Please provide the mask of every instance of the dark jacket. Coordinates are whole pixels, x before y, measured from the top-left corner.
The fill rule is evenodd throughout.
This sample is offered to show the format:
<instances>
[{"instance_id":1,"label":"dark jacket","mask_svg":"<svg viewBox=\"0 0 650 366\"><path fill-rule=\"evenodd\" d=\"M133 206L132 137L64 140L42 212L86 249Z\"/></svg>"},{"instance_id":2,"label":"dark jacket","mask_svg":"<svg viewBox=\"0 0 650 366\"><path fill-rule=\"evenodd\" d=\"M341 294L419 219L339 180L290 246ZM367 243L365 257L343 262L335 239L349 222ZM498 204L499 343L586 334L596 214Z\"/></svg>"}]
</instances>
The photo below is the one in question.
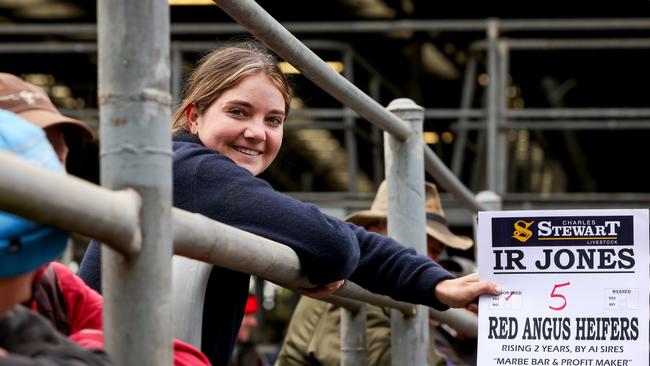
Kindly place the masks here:
<instances>
[{"instance_id":1,"label":"dark jacket","mask_svg":"<svg viewBox=\"0 0 650 366\"><path fill-rule=\"evenodd\" d=\"M433 289L440 280L454 278L449 273L427 258L387 237L368 232L363 228L323 214L317 206L299 201L274 190L268 183L235 164L231 159L203 146L197 137L182 133L175 136L173 146L174 206L188 211L202 214L212 219L287 245L297 253L304 275L315 284L324 284L340 279L347 278L374 292L386 294L400 300L419 303L442 309L447 309L435 298ZM248 293L249 275L221 268L215 267L210 276L204 307L204 324L202 336L202 348L214 365L226 365L231 354L243 314ZM95 244L94 253L92 258L84 258L81 274L84 278L89 271L94 276L100 271L99 250Z\"/></svg>"},{"instance_id":2,"label":"dark jacket","mask_svg":"<svg viewBox=\"0 0 650 366\"><path fill-rule=\"evenodd\" d=\"M18 305L0 321L0 347L8 351L9 355L4 357L0 357L0 366L74 366L91 365L95 366L106 365L112 365L107 355L103 351L85 349L75 344L57 331L46 319L21 305Z\"/></svg>"}]
</instances>

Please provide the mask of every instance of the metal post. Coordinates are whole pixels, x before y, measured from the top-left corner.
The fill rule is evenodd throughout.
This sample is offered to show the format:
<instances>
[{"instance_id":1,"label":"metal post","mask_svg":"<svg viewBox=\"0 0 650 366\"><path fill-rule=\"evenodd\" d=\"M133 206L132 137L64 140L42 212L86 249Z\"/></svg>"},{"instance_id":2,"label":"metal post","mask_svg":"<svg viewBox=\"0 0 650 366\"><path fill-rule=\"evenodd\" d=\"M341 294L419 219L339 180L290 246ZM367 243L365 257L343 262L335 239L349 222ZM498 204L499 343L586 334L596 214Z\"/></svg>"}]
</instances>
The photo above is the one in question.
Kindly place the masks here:
<instances>
[{"instance_id":1,"label":"metal post","mask_svg":"<svg viewBox=\"0 0 650 366\"><path fill-rule=\"evenodd\" d=\"M384 178L382 135L380 129L372 123L371 128L372 154L373 160L373 176L375 187L378 187L381 182ZM370 81L369 86L369 94L372 99L379 102L380 98L380 80L378 76L373 76Z\"/></svg>"},{"instance_id":2,"label":"metal post","mask_svg":"<svg viewBox=\"0 0 650 366\"><path fill-rule=\"evenodd\" d=\"M468 117L466 116L459 117L457 135L454 143L452 157L451 169L456 176L460 178L462 174L462 165L464 158L464 153L466 148L468 129L466 128ZM469 58L465 71L463 83L460 107L461 112L471 110L476 82L476 75L477 61L475 55L471 54Z\"/></svg>"},{"instance_id":3,"label":"metal post","mask_svg":"<svg viewBox=\"0 0 650 366\"><path fill-rule=\"evenodd\" d=\"M406 122L410 129L409 137L404 143L385 133L385 154L386 174L388 182L388 234L405 245L416 249L418 253L426 254L426 244L424 198L424 156L422 136L424 109L409 99L396 99L390 103L387 109ZM415 316L406 318L399 312L391 311L391 349L392 365L411 366L425 365L427 361L427 349L429 341L428 308L418 304Z\"/></svg>"},{"instance_id":4,"label":"metal post","mask_svg":"<svg viewBox=\"0 0 650 366\"><path fill-rule=\"evenodd\" d=\"M507 182L508 152L507 131L501 127L506 122L503 116L508 109L507 102L507 84L509 64L509 50L507 42L503 41L497 42L498 58L499 65L498 69L496 86L498 91L497 96L498 100L497 111L497 157L496 164L497 186L499 194L504 194L507 190Z\"/></svg>"},{"instance_id":5,"label":"metal post","mask_svg":"<svg viewBox=\"0 0 650 366\"><path fill-rule=\"evenodd\" d=\"M172 51L171 80L171 89L172 103L175 109L180 103L180 99L182 98L183 76L182 63L183 54L181 50L177 49Z\"/></svg>"},{"instance_id":6,"label":"metal post","mask_svg":"<svg viewBox=\"0 0 650 366\"><path fill-rule=\"evenodd\" d=\"M498 148L497 144L498 124L498 75L498 52L497 48L498 26L497 20L489 19L487 26L487 60L488 74L487 101L486 106L487 110L486 131L487 142L486 165L487 189L497 192L499 187L498 178Z\"/></svg>"},{"instance_id":7,"label":"metal post","mask_svg":"<svg viewBox=\"0 0 650 366\"><path fill-rule=\"evenodd\" d=\"M502 198L496 193L492 191L480 191L476 196L476 200L481 204L491 211L498 211L502 210L503 205ZM478 233L477 228L477 222L478 214L474 212L473 217L473 223L474 235L475 243L478 243L477 236ZM477 258L478 250L477 244L474 247L474 252L475 258Z\"/></svg>"},{"instance_id":8,"label":"metal post","mask_svg":"<svg viewBox=\"0 0 650 366\"><path fill-rule=\"evenodd\" d=\"M124 256L104 246L102 266L105 301L104 321L106 336L106 348L116 365L172 365L172 325L170 299L171 283L170 264L173 238L171 216L171 141L169 131L170 111L169 30L169 5L158 0L99 0L98 5L98 27L99 93L101 145L101 185L114 189L132 187L143 197L140 217L142 240L142 251L134 255Z\"/></svg>"},{"instance_id":9,"label":"metal post","mask_svg":"<svg viewBox=\"0 0 650 366\"><path fill-rule=\"evenodd\" d=\"M355 119L354 112L350 109L344 106L344 118L343 120L345 128L344 132L345 140L345 146L347 154L348 192L352 193L356 193L358 189L357 184L358 165L357 146L355 136ZM343 62L344 68L343 73L345 78L351 82L354 80L354 67L353 54L351 50L346 49L343 54Z\"/></svg>"},{"instance_id":10,"label":"metal post","mask_svg":"<svg viewBox=\"0 0 650 366\"><path fill-rule=\"evenodd\" d=\"M362 304L359 310L355 313L344 308L340 308L341 314L341 366L363 366L367 365L367 352L366 329L366 305Z\"/></svg>"}]
</instances>

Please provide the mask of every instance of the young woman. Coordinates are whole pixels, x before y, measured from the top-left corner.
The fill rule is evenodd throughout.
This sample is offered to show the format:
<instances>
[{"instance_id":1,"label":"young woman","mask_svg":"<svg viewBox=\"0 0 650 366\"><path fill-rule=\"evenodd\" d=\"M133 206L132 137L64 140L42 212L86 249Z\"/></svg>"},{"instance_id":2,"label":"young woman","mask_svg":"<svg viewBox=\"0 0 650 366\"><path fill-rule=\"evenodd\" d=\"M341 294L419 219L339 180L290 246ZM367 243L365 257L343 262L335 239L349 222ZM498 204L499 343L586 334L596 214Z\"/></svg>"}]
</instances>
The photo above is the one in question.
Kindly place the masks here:
<instances>
[{"instance_id":1,"label":"young woman","mask_svg":"<svg viewBox=\"0 0 650 366\"><path fill-rule=\"evenodd\" d=\"M386 294L400 300L424 304L440 309L466 306L480 294L497 292L493 283L480 282L474 277L457 279L429 259L389 238L366 231L362 228L325 215L316 206L299 201L276 191L266 182L256 177L273 162L282 144L283 124L289 112L290 98L289 86L276 61L267 51L252 43L241 43L213 51L202 60L188 81L184 100L173 117L173 148L174 206L201 214L213 219L287 245L299 255L303 272L312 283L327 286L325 293L337 288L340 280L348 278L374 292ZM227 365L243 314L248 292L249 274L214 267L211 273L205 298L202 348L214 365ZM99 258L91 260L94 273L99 271ZM88 266L91 258L86 258L83 265Z\"/></svg>"}]
</instances>

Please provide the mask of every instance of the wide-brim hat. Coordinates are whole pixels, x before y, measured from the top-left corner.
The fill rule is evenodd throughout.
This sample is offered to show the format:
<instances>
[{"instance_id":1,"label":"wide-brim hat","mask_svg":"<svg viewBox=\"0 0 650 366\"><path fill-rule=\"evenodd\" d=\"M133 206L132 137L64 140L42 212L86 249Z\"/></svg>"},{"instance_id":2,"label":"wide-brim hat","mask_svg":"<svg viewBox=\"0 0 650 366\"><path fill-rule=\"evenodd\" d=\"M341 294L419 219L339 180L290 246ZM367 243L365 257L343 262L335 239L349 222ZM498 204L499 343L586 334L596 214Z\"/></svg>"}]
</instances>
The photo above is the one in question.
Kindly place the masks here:
<instances>
[{"instance_id":1,"label":"wide-brim hat","mask_svg":"<svg viewBox=\"0 0 650 366\"><path fill-rule=\"evenodd\" d=\"M448 247L463 250L467 250L473 246L473 240L468 237L454 234L450 231L436 186L432 183L426 181L425 188L426 233ZM369 210L364 210L353 213L344 218L345 220L364 227L368 225L379 221L386 220L387 216L387 185L385 180L380 185L374 200Z\"/></svg>"},{"instance_id":2,"label":"wide-brim hat","mask_svg":"<svg viewBox=\"0 0 650 366\"><path fill-rule=\"evenodd\" d=\"M62 115L53 104L45 91L41 88L25 81L14 75L6 73L0 73L0 109L4 109L17 114L36 125L42 128L58 125L65 128L63 131L66 136L72 134L76 137L88 140L94 140L94 133L90 127L84 122Z\"/></svg>"}]
</instances>

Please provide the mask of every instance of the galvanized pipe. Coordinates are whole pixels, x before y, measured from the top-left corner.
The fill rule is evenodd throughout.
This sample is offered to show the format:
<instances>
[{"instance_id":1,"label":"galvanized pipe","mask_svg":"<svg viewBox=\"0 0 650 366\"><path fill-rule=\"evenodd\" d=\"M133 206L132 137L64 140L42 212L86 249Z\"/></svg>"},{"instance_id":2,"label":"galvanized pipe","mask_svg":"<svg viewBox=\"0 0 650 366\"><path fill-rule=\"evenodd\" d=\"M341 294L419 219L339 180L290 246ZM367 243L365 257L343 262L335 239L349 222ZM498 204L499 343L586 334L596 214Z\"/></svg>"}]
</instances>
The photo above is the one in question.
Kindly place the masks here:
<instances>
[{"instance_id":1,"label":"galvanized pipe","mask_svg":"<svg viewBox=\"0 0 650 366\"><path fill-rule=\"evenodd\" d=\"M509 57L509 50L506 43L499 41L497 44L498 60L497 83L497 134L496 139L497 154L495 166L497 170L496 173L498 192L507 193L508 161L508 143L505 130L499 127L505 123L504 111L508 109L506 92L507 88L508 71L510 62Z\"/></svg>"},{"instance_id":2,"label":"galvanized pipe","mask_svg":"<svg viewBox=\"0 0 650 366\"><path fill-rule=\"evenodd\" d=\"M474 199L473 193L450 171L442 161L431 149L431 148L425 145L424 147L425 169L435 180L437 184L452 194L468 208L477 211L484 210L484 207Z\"/></svg>"},{"instance_id":3,"label":"galvanized pipe","mask_svg":"<svg viewBox=\"0 0 650 366\"><path fill-rule=\"evenodd\" d=\"M449 326L458 332L458 333L470 338L476 338L478 335L478 319L477 315L465 309L449 309L445 311L440 311L429 307L429 314L432 319L435 319Z\"/></svg>"},{"instance_id":4,"label":"galvanized pipe","mask_svg":"<svg viewBox=\"0 0 650 366\"><path fill-rule=\"evenodd\" d=\"M343 123L345 127L344 134L345 147L347 160L347 191L353 193L358 191L358 181L357 177L358 173L358 163L357 144L355 132L356 118L355 120L354 113L348 108L344 107L343 110L344 114ZM353 54L349 49L343 52L343 61L344 67L343 74L346 79L353 83L354 81L354 63Z\"/></svg>"},{"instance_id":5,"label":"galvanized pipe","mask_svg":"<svg viewBox=\"0 0 650 366\"><path fill-rule=\"evenodd\" d=\"M45 224L54 226L67 231L76 232L102 241L116 251L128 255L133 255L141 251L141 239L138 225L141 201L140 197L134 190L110 191L75 177L57 174L37 167L23 159L4 151L0 151L0 160L3 172L0 176L0 204L3 210Z\"/></svg>"},{"instance_id":6,"label":"galvanized pipe","mask_svg":"<svg viewBox=\"0 0 650 366\"><path fill-rule=\"evenodd\" d=\"M287 288L294 289L301 287L313 287L314 285L308 282L301 273L299 259L293 250L282 244L247 232L210 219L204 216L173 208L174 250L176 254L233 270L245 272L264 278ZM396 301L389 297L372 293L349 281L334 293L339 296L355 299L381 306L385 306L398 309L405 314L410 314L414 312L412 304Z\"/></svg>"},{"instance_id":7,"label":"galvanized pipe","mask_svg":"<svg viewBox=\"0 0 650 366\"><path fill-rule=\"evenodd\" d=\"M251 0L214 0L217 5L239 23L245 27L258 39L264 43L280 56L290 63L321 88L341 102L357 112L361 116L389 132L403 142L408 136L408 127L392 114L386 112L384 108L350 82L336 72L297 39L256 3Z\"/></svg>"},{"instance_id":8,"label":"galvanized pipe","mask_svg":"<svg viewBox=\"0 0 650 366\"><path fill-rule=\"evenodd\" d=\"M536 129L535 123L539 123L542 129L574 129L561 126L552 127L553 123L560 125L567 123L575 123L575 129L596 129L608 129L617 127L633 129L647 124L650 116L650 109L646 108L527 108L523 109L508 109L503 111L503 116L509 119L500 126L500 128L518 128L516 124L525 125L530 124L532 129ZM345 129L345 126L336 119L344 117L345 113L343 109L327 108L307 108L292 110L289 116L289 121L294 117L306 117L324 119L310 123L297 124L284 126L288 129L303 128ZM448 109L429 109L424 111L426 119L484 118L485 114L482 110L476 109L467 111ZM98 116L98 110L90 108L85 109L61 109L62 113L78 118L93 118ZM484 129L484 121L466 121L466 128L473 130ZM460 130L459 122L455 122L450 125L451 130ZM624 118L632 120L626 121L616 120ZM579 119L571 121L570 118ZM609 120L596 120L600 118ZM355 117L359 117L352 111Z\"/></svg>"},{"instance_id":9,"label":"galvanized pipe","mask_svg":"<svg viewBox=\"0 0 650 366\"><path fill-rule=\"evenodd\" d=\"M182 97L183 79L183 52L177 49L172 51L171 64L171 93L173 109L175 109L180 103Z\"/></svg>"},{"instance_id":10,"label":"galvanized pipe","mask_svg":"<svg viewBox=\"0 0 650 366\"><path fill-rule=\"evenodd\" d=\"M365 306L365 303L352 299L338 296L334 295L331 295L326 297L323 301L325 301L339 307L345 309L353 314L355 314L359 312L362 306Z\"/></svg>"},{"instance_id":11,"label":"galvanized pipe","mask_svg":"<svg viewBox=\"0 0 650 366\"><path fill-rule=\"evenodd\" d=\"M498 172L498 121L498 105L499 101L498 94L499 90L498 81L498 55L497 42L499 25L496 19L490 19L488 23L487 34L487 54L488 84L486 94L486 106L487 110L486 131L486 165L487 189L498 192L499 191Z\"/></svg>"},{"instance_id":12,"label":"galvanized pipe","mask_svg":"<svg viewBox=\"0 0 650 366\"><path fill-rule=\"evenodd\" d=\"M341 366L366 366L368 362L367 359L366 315L366 305L362 304L359 310L355 313L341 307L340 339L341 349L341 357L340 361Z\"/></svg>"},{"instance_id":13,"label":"galvanized pipe","mask_svg":"<svg viewBox=\"0 0 650 366\"><path fill-rule=\"evenodd\" d=\"M645 118L650 117L650 108L565 108L527 108L525 109L509 109L504 112L506 117L519 118Z\"/></svg>"},{"instance_id":14,"label":"galvanized pipe","mask_svg":"<svg viewBox=\"0 0 650 366\"><path fill-rule=\"evenodd\" d=\"M582 38L578 39L506 39L504 40L512 50L592 50L615 49L637 49L650 48L650 38L593 38L587 39Z\"/></svg>"},{"instance_id":15,"label":"galvanized pipe","mask_svg":"<svg viewBox=\"0 0 650 366\"><path fill-rule=\"evenodd\" d=\"M40 53L44 54L65 52L70 53L93 53L97 51L97 44L93 42L55 43L51 42L4 42L0 44L0 53Z\"/></svg>"},{"instance_id":16,"label":"galvanized pipe","mask_svg":"<svg viewBox=\"0 0 650 366\"><path fill-rule=\"evenodd\" d=\"M451 169L455 176L460 177L462 172L461 170L466 147L468 130L465 127L468 121L468 117L462 115L457 123L457 128L458 128L453 148ZM466 65L463 82L460 106L460 111L467 111L471 109L476 83L476 77L477 61L475 55L471 55ZM425 117L427 116L425 109Z\"/></svg>"},{"instance_id":17,"label":"galvanized pipe","mask_svg":"<svg viewBox=\"0 0 650 366\"><path fill-rule=\"evenodd\" d=\"M372 124L371 129L372 157L373 179L376 188L384 180L383 158L383 147L382 143L383 139L381 130L376 126ZM380 78L373 76L370 80L368 88L369 90L369 94L374 100L379 101L380 97L380 88L381 82Z\"/></svg>"},{"instance_id":18,"label":"galvanized pipe","mask_svg":"<svg viewBox=\"0 0 650 366\"><path fill-rule=\"evenodd\" d=\"M133 190L111 191L75 177L62 175L37 167L22 159L6 152L0 152L0 165L12 174L0 174L0 209L39 222L98 239L118 250L122 250L126 253L137 253L139 240L129 239L140 234L137 227L140 199ZM300 274L298 257L288 247L209 219L204 216L173 208L172 212L176 253L224 267L255 274L278 283L294 283L286 287L312 286ZM406 317L415 313L413 304L396 301L386 296L374 294L348 281L335 295L328 297L327 301L355 312L359 310L360 300L380 306L399 309ZM447 323L448 311L433 316ZM273 263L268 266L264 264L264 258L272 258ZM130 241L135 245L129 248L123 244Z\"/></svg>"},{"instance_id":19,"label":"galvanized pipe","mask_svg":"<svg viewBox=\"0 0 650 366\"><path fill-rule=\"evenodd\" d=\"M557 120L517 120L506 122L500 126L500 130L515 129L540 130L595 130L646 130L650 129L650 120L575 120L559 119ZM486 125L482 122L467 122L463 128L469 130L484 130ZM459 129L458 124L452 124L450 127L451 130Z\"/></svg>"},{"instance_id":20,"label":"galvanized pipe","mask_svg":"<svg viewBox=\"0 0 650 366\"><path fill-rule=\"evenodd\" d=\"M385 160L387 183L387 217L388 235L408 247L414 248L419 254L427 255L426 224L426 218L424 206L425 198L424 187L425 183L423 167L424 161L422 140L424 109L408 98L392 100L387 109L406 122L411 130L409 138L403 143L385 132ZM395 310L391 311L391 357L392 365L420 366L426 364L429 342L429 332L428 309L420 304L416 309L416 315L406 318Z\"/></svg>"},{"instance_id":21,"label":"galvanized pipe","mask_svg":"<svg viewBox=\"0 0 650 366\"><path fill-rule=\"evenodd\" d=\"M479 19L459 19L455 20L410 20L388 21L352 21L330 22L285 22L285 27L293 33L368 33L406 31L473 32L485 31L487 21ZM613 18L569 19L505 19L501 21L501 30L506 31L519 31L570 30L584 31L605 30L637 30L650 29L650 18ZM67 23L60 24L0 24L0 35L63 35L96 34L96 26L92 24ZM202 34L243 34L246 30L241 25L229 23L176 23L171 26L171 35Z\"/></svg>"},{"instance_id":22,"label":"galvanized pipe","mask_svg":"<svg viewBox=\"0 0 650 366\"><path fill-rule=\"evenodd\" d=\"M104 321L106 349L116 365L172 365L171 265L173 238L171 216L172 177L171 172L171 143L169 129L171 98L169 92L170 82L169 5L157 0L100 0L97 5L98 23L98 64L101 151L101 185L114 189L134 188L143 199L139 220L142 234L142 252L126 257L107 248L102 248L102 284L104 291Z\"/></svg>"}]
</instances>

